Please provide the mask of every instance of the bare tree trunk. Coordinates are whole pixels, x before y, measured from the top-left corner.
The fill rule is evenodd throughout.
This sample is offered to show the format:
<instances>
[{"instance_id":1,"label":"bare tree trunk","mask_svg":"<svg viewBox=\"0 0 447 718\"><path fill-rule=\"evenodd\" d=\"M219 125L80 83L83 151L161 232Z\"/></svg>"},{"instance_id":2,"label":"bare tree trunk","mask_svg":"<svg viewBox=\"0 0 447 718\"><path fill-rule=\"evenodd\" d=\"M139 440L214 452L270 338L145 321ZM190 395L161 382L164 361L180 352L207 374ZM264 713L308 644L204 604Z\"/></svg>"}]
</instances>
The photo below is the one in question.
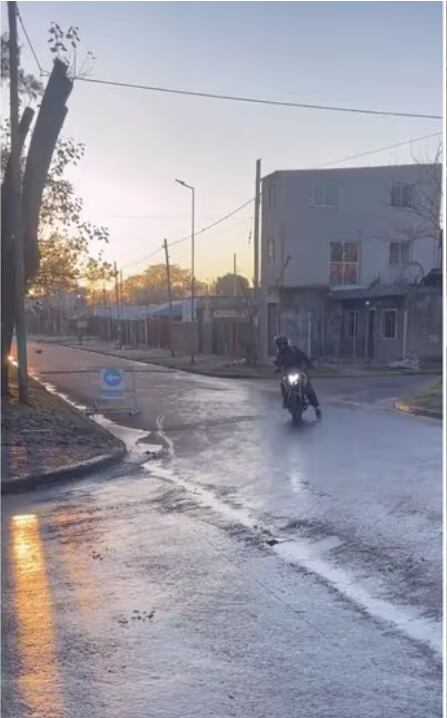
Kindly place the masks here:
<instances>
[{"instance_id":1,"label":"bare tree trunk","mask_svg":"<svg viewBox=\"0 0 447 718\"><path fill-rule=\"evenodd\" d=\"M54 150L67 112L65 104L73 88L73 82L67 76L67 65L56 59L44 93L29 147L23 180L22 203L22 223L24 239L25 278L27 282L36 275L39 267L39 254L37 237L42 196ZM2 217L2 246L1 269L2 286L1 290L2 308L1 374L2 392L7 393L8 377L8 357L10 352L15 318L14 309L14 263L11 238L10 189L8 178L11 173L7 166L2 187L1 201ZM24 112L20 125L21 150L34 114L28 107Z\"/></svg>"},{"instance_id":2,"label":"bare tree trunk","mask_svg":"<svg viewBox=\"0 0 447 718\"><path fill-rule=\"evenodd\" d=\"M8 389L9 367L9 358L12 340L15 317L14 312L14 248L12 242L11 214L8 210L11 205L10 198L11 164L8 156L1 192L1 325L2 329L1 346L1 384L2 394L6 394ZM35 112L30 108L25 108L19 126L20 153L21 152Z\"/></svg>"},{"instance_id":3,"label":"bare tree trunk","mask_svg":"<svg viewBox=\"0 0 447 718\"><path fill-rule=\"evenodd\" d=\"M55 146L67 112L65 104L73 88L73 82L67 76L67 65L56 59L45 90L33 133L27 157L23 182L23 216L25 259L25 273L27 281L36 275L39 265L39 256L37 236L42 196Z\"/></svg>"}]
</instances>

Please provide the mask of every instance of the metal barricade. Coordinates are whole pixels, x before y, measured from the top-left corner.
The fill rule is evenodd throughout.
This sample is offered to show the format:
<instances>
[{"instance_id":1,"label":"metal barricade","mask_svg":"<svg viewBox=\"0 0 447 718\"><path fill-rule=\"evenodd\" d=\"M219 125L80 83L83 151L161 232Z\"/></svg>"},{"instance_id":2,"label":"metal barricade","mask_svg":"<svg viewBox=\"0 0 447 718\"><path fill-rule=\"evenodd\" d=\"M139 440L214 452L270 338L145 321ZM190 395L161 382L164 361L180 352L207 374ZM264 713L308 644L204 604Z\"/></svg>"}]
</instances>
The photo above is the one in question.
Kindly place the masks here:
<instances>
[{"instance_id":1,"label":"metal barricade","mask_svg":"<svg viewBox=\"0 0 447 718\"><path fill-rule=\"evenodd\" d=\"M105 367L91 373L91 405L94 413L110 412L127 413L132 416L137 415L141 413L141 409L138 403L136 387L136 379L134 370L114 367Z\"/></svg>"}]
</instances>

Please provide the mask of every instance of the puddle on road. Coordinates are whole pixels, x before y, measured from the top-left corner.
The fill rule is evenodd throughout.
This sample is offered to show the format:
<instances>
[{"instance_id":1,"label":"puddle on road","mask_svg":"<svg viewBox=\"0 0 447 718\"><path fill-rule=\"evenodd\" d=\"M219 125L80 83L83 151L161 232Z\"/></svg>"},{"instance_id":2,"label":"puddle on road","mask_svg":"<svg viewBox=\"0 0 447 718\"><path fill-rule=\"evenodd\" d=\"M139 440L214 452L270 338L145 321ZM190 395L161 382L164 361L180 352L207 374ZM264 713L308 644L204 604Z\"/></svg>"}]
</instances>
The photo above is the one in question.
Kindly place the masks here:
<instances>
[{"instance_id":1,"label":"puddle on road","mask_svg":"<svg viewBox=\"0 0 447 718\"><path fill-rule=\"evenodd\" d=\"M46 388L49 392L71 405L88 418L100 426L108 431L124 443L128 451L127 458L128 461L140 463L147 460L148 454L153 458L160 458L168 453L164 444L156 442L156 434L159 432L152 432L122 425L100 413L89 413L86 406L73 400L70 396L59 390L52 384L43 380L37 375L33 373L33 378Z\"/></svg>"},{"instance_id":2,"label":"puddle on road","mask_svg":"<svg viewBox=\"0 0 447 718\"><path fill-rule=\"evenodd\" d=\"M340 546L344 543L336 536L331 536L319 541L300 539L291 541L274 534L274 529L260 523L255 513L244 507L233 507L209 490L191 481L181 478L175 470L163 466L161 462L146 461L148 451L153 452L156 458L174 458L175 452L174 443L164 429L164 416L157 417L157 431L150 432L121 425L101 414L91 415L93 420L125 443L131 460L141 463L143 469L151 471L155 468L157 477L175 484L194 496L195 503L212 510L231 524L239 524L253 533L282 560L305 569L323 581L374 619L389 625L405 636L429 647L435 654L442 655L442 625L436 621L426 618L414 607L400 605L374 596L365 588L354 574L331 563L329 553ZM69 403L80 411L86 414L86 407L76 402L50 384L35 377L51 392ZM159 438L161 443L155 443L154 438Z\"/></svg>"},{"instance_id":3,"label":"puddle on road","mask_svg":"<svg viewBox=\"0 0 447 718\"><path fill-rule=\"evenodd\" d=\"M157 469L157 475L174 483L194 495L195 501L207 509L212 509L231 524L239 524L258 535L261 543L272 547L273 551L283 560L292 565L303 568L321 579L373 618L389 624L408 637L429 646L436 654L442 654L442 627L438 622L423 617L418 610L408 606L401 605L373 596L361 583L355 575L332 564L328 555L333 550L341 546L343 542L336 536L331 536L319 541L301 539L290 541L275 535L266 525L261 526L253 513L244 508L234 508L217 498L214 493L175 475L170 469Z\"/></svg>"},{"instance_id":4,"label":"puddle on road","mask_svg":"<svg viewBox=\"0 0 447 718\"><path fill-rule=\"evenodd\" d=\"M287 562L301 566L312 573L321 577L344 596L375 618L392 624L396 629L417 641L428 645L435 652L442 655L442 626L436 621L424 618L418 611L410 607L392 603L374 596L364 588L353 574L330 563L324 555L334 548L339 546L343 543L336 537L331 537L334 545L330 548L321 545L326 541L316 543L297 541L283 542L278 544L273 550Z\"/></svg>"}]
</instances>

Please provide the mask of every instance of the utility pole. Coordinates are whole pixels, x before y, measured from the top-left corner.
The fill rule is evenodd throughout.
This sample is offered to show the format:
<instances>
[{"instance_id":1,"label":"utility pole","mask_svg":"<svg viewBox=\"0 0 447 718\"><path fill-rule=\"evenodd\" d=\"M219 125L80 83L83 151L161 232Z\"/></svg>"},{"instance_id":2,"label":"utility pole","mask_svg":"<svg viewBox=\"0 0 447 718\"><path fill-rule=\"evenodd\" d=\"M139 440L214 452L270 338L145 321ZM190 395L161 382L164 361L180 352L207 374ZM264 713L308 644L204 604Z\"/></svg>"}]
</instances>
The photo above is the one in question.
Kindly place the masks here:
<instances>
[{"instance_id":1,"label":"utility pole","mask_svg":"<svg viewBox=\"0 0 447 718\"><path fill-rule=\"evenodd\" d=\"M260 227L260 196L261 174L261 161L259 158L256 162L255 197L254 222L253 245L254 243L254 304L255 310L254 315L254 347L255 345L254 360L257 365L259 360L260 348L260 302L259 279L259 257Z\"/></svg>"},{"instance_id":2,"label":"utility pole","mask_svg":"<svg viewBox=\"0 0 447 718\"><path fill-rule=\"evenodd\" d=\"M147 287L145 290L145 306L146 310L144 324L144 333L145 345L149 347L149 335L148 324L149 318L148 320L149 300L149 295Z\"/></svg>"},{"instance_id":3,"label":"utility pole","mask_svg":"<svg viewBox=\"0 0 447 718\"><path fill-rule=\"evenodd\" d=\"M254 288L256 293L259 286L259 229L260 221L259 223L260 199L261 166L261 161L259 158L256 162L255 196L254 225Z\"/></svg>"},{"instance_id":4,"label":"utility pole","mask_svg":"<svg viewBox=\"0 0 447 718\"><path fill-rule=\"evenodd\" d=\"M10 119L11 141L11 201L12 227L15 267L15 280L14 313L17 345L19 398L21 403L26 403L28 395L27 352L26 345L25 306L24 251L21 215L20 158L20 143L18 113L19 108L18 91L18 54L17 31L17 11L16 2L8 2L10 73Z\"/></svg>"},{"instance_id":5,"label":"utility pole","mask_svg":"<svg viewBox=\"0 0 447 718\"><path fill-rule=\"evenodd\" d=\"M194 357L195 333L194 335L195 329L195 190L194 186L187 184L184 180L177 179L174 181L192 191L191 223L192 221L191 232L191 364L195 363Z\"/></svg>"},{"instance_id":6,"label":"utility pole","mask_svg":"<svg viewBox=\"0 0 447 718\"><path fill-rule=\"evenodd\" d=\"M172 331L172 303L171 286L170 269L168 247L167 239L165 237L163 244L164 249L165 253L166 269L167 281L168 299L169 305L169 344L172 358L174 356L173 342Z\"/></svg>"},{"instance_id":7,"label":"utility pole","mask_svg":"<svg viewBox=\"0 0 447 718\"><path fill-rule=\"evenodd\" d=\"M115 261L114 266L115 290L116 309L117 323L117 338L120 349L122 345L121 338L121 334L120 311L120 297L119 288L118 273L117 264Z\"/></svg>"},{"instance_id":8,"label":"utility pole","mask_svg":"<svg viewBox=\"0 0 447 718\"><path fill-rule=\"evenodd\" d=\"M106 293L105 282L103 281L102 289L102 293L103 311L104 311L103 318L104 319L103 326L105 330L106 339L109 339L109 330L107 312Z\"/></svg>"},{"instance_id":9,"label":"utility pole","mask_svg":"<svg viewBox=\"0 0 447 718\"><path fill-rule=\"evenodd\" d=\"M237 257L236 253L234 253L233 262L233 294L235 298L237 295Z\"/></svg>"},{"instance_id":10,"label":"utility pole","mask_svg":"<svg viewBox=\"0 0 447 718\"><path fill-rule=\"evenodd\" d=\"M122 340L125 338L126 332L124 331L125 323L123 307L124 303L123 298L123 289L124 291L123 284L124 284L123 279L123 270L120 270L119 292L120 300L120 318L121 334ZM129 337L127 337L128 341L129 343Z\"/></svg>"},{"instance_id":11,"label":"utility pole","mask_svg":"<svg viewBox=\"0 0 447 718\"><path fill-rule=\"evenodd\" d=\"M191 266L192 270L191 285L191 359L191 364L195 363L194 353L195 354L195 301L195 189L193 186L192 191L192 215L191 222L192 220L191 231Z\"/></svg>"},{"instance_id":12,"label":"utility pole","mask_svg":"<svg viewBox=\"0 0 447 718\"><path fill-rule=\"evenodd\" d=\"M192 270L191 283L191 319L193 323L196 317L195 316L195 190L196 189L192 188L192 209L191 223L192 221L191 230L191 266ZM193 362L193 356L192 359Z\"/></svg>"}]
</instances>

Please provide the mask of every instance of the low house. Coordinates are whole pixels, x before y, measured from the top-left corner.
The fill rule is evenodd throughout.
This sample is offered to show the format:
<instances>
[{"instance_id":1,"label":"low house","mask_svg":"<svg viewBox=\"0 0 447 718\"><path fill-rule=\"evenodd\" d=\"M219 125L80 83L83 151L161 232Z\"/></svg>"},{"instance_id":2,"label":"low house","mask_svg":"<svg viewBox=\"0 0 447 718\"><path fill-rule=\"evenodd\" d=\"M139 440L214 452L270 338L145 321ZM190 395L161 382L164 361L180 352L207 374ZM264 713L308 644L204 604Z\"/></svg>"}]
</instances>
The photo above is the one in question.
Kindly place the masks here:
<instances>
[{"instance_id":1,"label":"low house","mask_svg":"<svg viewBox=\"0 0 447 718\"><path fill-rule=\"evenodd\" d=\"M329 309L327 333L323 354L352 360L363 359L369 361L388 362L414 356L425 362L439 361L442 357L442 293L438 287L418 285L374 287L366 289L348 289L329 294Z\"/></svg>"}]
</instances>

